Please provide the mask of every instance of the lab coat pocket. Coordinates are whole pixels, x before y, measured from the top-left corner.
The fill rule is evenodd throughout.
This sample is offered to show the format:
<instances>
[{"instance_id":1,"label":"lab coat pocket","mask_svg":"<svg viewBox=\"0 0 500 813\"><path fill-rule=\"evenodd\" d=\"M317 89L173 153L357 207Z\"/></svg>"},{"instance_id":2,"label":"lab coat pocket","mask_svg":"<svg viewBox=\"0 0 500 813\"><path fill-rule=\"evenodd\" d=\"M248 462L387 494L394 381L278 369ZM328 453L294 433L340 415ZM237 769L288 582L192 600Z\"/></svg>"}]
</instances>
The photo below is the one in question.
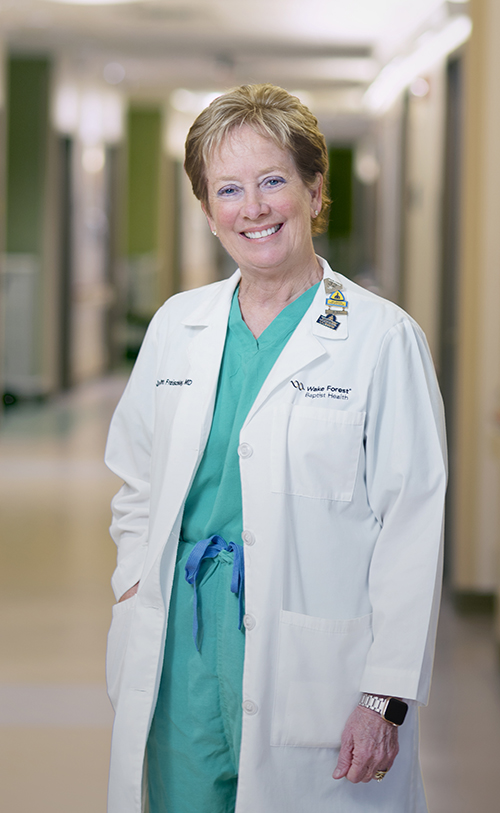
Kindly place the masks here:
<instances>
[{"instance_id":1,"label":"lab coat pocket","mask_svg":"<svg viewBox=\"0 0 500 813\"><path fill-rule=\"evenodd\" d=\"M341 735L347 719L359 700L361 679L368 651L372 642L371 615L347 620L333 620L313 617L287 611L281 611L278 661L271 736L271 746L340 747Z\"/></svg>"},{"instance_id":2,"label":"lab coat pocket","mask_svg":"<svg viewBox=\"0 0 500 813\"><path fill-rule=\"evenodd\" d=\"M320 499L351 501L353 493L363 437L365 413L301 405L283 405L276 410L273 429L271 479L273 492Z\"/></svg>"},{"instance_id":3,"label":"lab coat pocket","mask_svg":"<svg viewBox=\"0 0 500 813\"><path fill-rule=\"evenodd\" d=\"M106 677L108 695L115 711L119 694L125 653L127 647L133 613L132 612L137 600L136 594L131 597L114 605L111 625L108 633L106 659Z\"/></svg>"}]
</instances>

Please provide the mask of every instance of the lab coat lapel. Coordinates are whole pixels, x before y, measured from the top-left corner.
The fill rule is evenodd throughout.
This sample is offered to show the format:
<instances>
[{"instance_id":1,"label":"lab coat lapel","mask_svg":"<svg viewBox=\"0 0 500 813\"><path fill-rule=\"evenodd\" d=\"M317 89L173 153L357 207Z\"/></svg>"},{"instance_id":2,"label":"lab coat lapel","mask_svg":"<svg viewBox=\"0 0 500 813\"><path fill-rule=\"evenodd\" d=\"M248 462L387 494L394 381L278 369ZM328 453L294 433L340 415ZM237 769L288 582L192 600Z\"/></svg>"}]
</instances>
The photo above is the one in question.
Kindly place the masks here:
<instances>
[{"instance_id":1,"label":"lab coat lapel","mask_svg":"<svg viewBox=\"0 0 500 813\"><path fill-rule=\"evenodd\" d=\"M233 292L239 280L239 272L214 289L214 294L203 299L202 304L182 320L180 330L188 332L186 350L189 366L185 374L192 384L182 386L179 405L174 420L174 424L169 426L160 424L157 431L159 446L163 444L161 433L165 432L168 438L169 450L168 458L161 461L164 493L160 497L159 521L162 528L162 541L169 534L178 511L182 506L205 447L211 427L220 366L226 337L228 318Z\"/></svg>"},{"instance_id":2,"label":"lab coat lapel","mask_svg":"<svg viewBox=\"0 0 500 813\"><path fill-rule=\"evenodd\" d=\"M207 441L212 421L219 371L226 337L228 318L233 292L239 280L239 272L226 281L214 287L214 295L203 297L203 303L183 319L179 330L185 331L186 350L189 366L183 374L192 382L181 387L179 406L171 425L160 421L157 430L157 443L160 448L169 447L168 456L159 459L160 470L157 475L163 482L156 521L161 529L161 534L155 536L159 544L151 551L149 562L142 575L143 582L160 555L164 555L165 539L169 539L167 562L172 569L176 545L175 522L181 523L179 512L182 508Z\"/></svg>"},{"instance_id":3,"label":"lab coat lapel","mask_svg":"<svg viewBox=\"0 0 500 813\"><path fill-rule=\"evenodd\" d=\"M189 396L188 388L184 388L182 405L183 421L189 422L193 435L197 440L198 451L203 451L210 429L214 406L220 366L226 337L228 318L234 290L240 279L239 271L234 273L210 298L183 320L182 324L193 332L193 337L190 341L187 350L190 367L190 374L197 393L195 398Z\"/></svg>"}]
</instances>

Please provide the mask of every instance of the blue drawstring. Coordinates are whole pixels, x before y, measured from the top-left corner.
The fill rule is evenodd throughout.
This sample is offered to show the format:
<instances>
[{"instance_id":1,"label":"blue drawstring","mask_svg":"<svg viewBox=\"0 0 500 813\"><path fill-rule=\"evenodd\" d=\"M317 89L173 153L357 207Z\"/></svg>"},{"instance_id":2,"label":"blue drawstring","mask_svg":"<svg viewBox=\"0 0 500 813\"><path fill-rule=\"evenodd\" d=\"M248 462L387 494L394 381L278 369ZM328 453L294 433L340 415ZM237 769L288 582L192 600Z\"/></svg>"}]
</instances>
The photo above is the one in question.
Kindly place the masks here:
<instances>
[{"instance_id":1,"label":"blue drawstring","mask_svg":"<svg viewBox=\"0 0 500 813\"><path fill-rule=\"evenodd\" d=\"M243 618L244 562L243 547L233 542L227 544L223 538L214 534L212 537L199 541L194 547L186 562L185 569L185 580L194 587L193 639L198 650L198 617L197 580L201 563L204 559L214 558L222 551L234 551L234 560L230 590L239 597L239 620L238 629L241 629Z\"/></svg>"}]
</instances>

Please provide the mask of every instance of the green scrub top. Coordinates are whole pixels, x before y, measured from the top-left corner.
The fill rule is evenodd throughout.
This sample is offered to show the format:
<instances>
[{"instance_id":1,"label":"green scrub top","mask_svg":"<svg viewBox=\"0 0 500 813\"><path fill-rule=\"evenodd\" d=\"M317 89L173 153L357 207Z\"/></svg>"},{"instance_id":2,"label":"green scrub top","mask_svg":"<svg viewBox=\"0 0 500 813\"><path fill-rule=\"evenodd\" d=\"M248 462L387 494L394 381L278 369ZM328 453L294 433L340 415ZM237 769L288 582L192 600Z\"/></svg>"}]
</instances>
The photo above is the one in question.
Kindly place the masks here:
<instances>
[{"instance_id":1,"label":"green scrub top","mask_svg":"<svg viewBox=\"0 0 500 813\"><path fill-rule=\"evenodd\" d=\"M256 340L242 318L238 298L238 286L233 295L223 356L221 365L211 430L204 453L185 504L181 535L181 540L194 543L218 533L227 542L239 543L243 528L241 486L238 455L239 435L244 422L264 382L288 340L311 304L319 284L318 282L281 311Z\"/></svg>"}]
</instances>

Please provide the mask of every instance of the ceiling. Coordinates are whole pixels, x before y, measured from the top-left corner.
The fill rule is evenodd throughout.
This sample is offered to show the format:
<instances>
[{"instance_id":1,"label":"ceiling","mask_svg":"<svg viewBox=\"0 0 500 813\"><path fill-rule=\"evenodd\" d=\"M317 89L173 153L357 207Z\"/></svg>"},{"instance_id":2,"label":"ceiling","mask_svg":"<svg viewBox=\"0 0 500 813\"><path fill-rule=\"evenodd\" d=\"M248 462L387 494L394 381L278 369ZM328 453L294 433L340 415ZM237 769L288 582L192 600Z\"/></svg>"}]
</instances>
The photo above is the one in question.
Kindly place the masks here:
<instances>
[{"instance_id":1,"label":"ceiling","mask_svg":"<svg viewBox=\"0 0 500 813\"><path fill-rule=\"evenodd\" d=\"M10 51L54 54L57 65L87 81L107 82L129 96L158 96L167 98L175 88L184 88L208 93L246 82L270 81L314 98L316 106L327 108L334 114L360 112L363 93L387 62L397 55L407 53L428 30L439 30L450 16L467 10L464 2L444 0L251 0L141 0L106 3L102 0L0 0L0 37Z\"/></svg>"}]
</instances>

